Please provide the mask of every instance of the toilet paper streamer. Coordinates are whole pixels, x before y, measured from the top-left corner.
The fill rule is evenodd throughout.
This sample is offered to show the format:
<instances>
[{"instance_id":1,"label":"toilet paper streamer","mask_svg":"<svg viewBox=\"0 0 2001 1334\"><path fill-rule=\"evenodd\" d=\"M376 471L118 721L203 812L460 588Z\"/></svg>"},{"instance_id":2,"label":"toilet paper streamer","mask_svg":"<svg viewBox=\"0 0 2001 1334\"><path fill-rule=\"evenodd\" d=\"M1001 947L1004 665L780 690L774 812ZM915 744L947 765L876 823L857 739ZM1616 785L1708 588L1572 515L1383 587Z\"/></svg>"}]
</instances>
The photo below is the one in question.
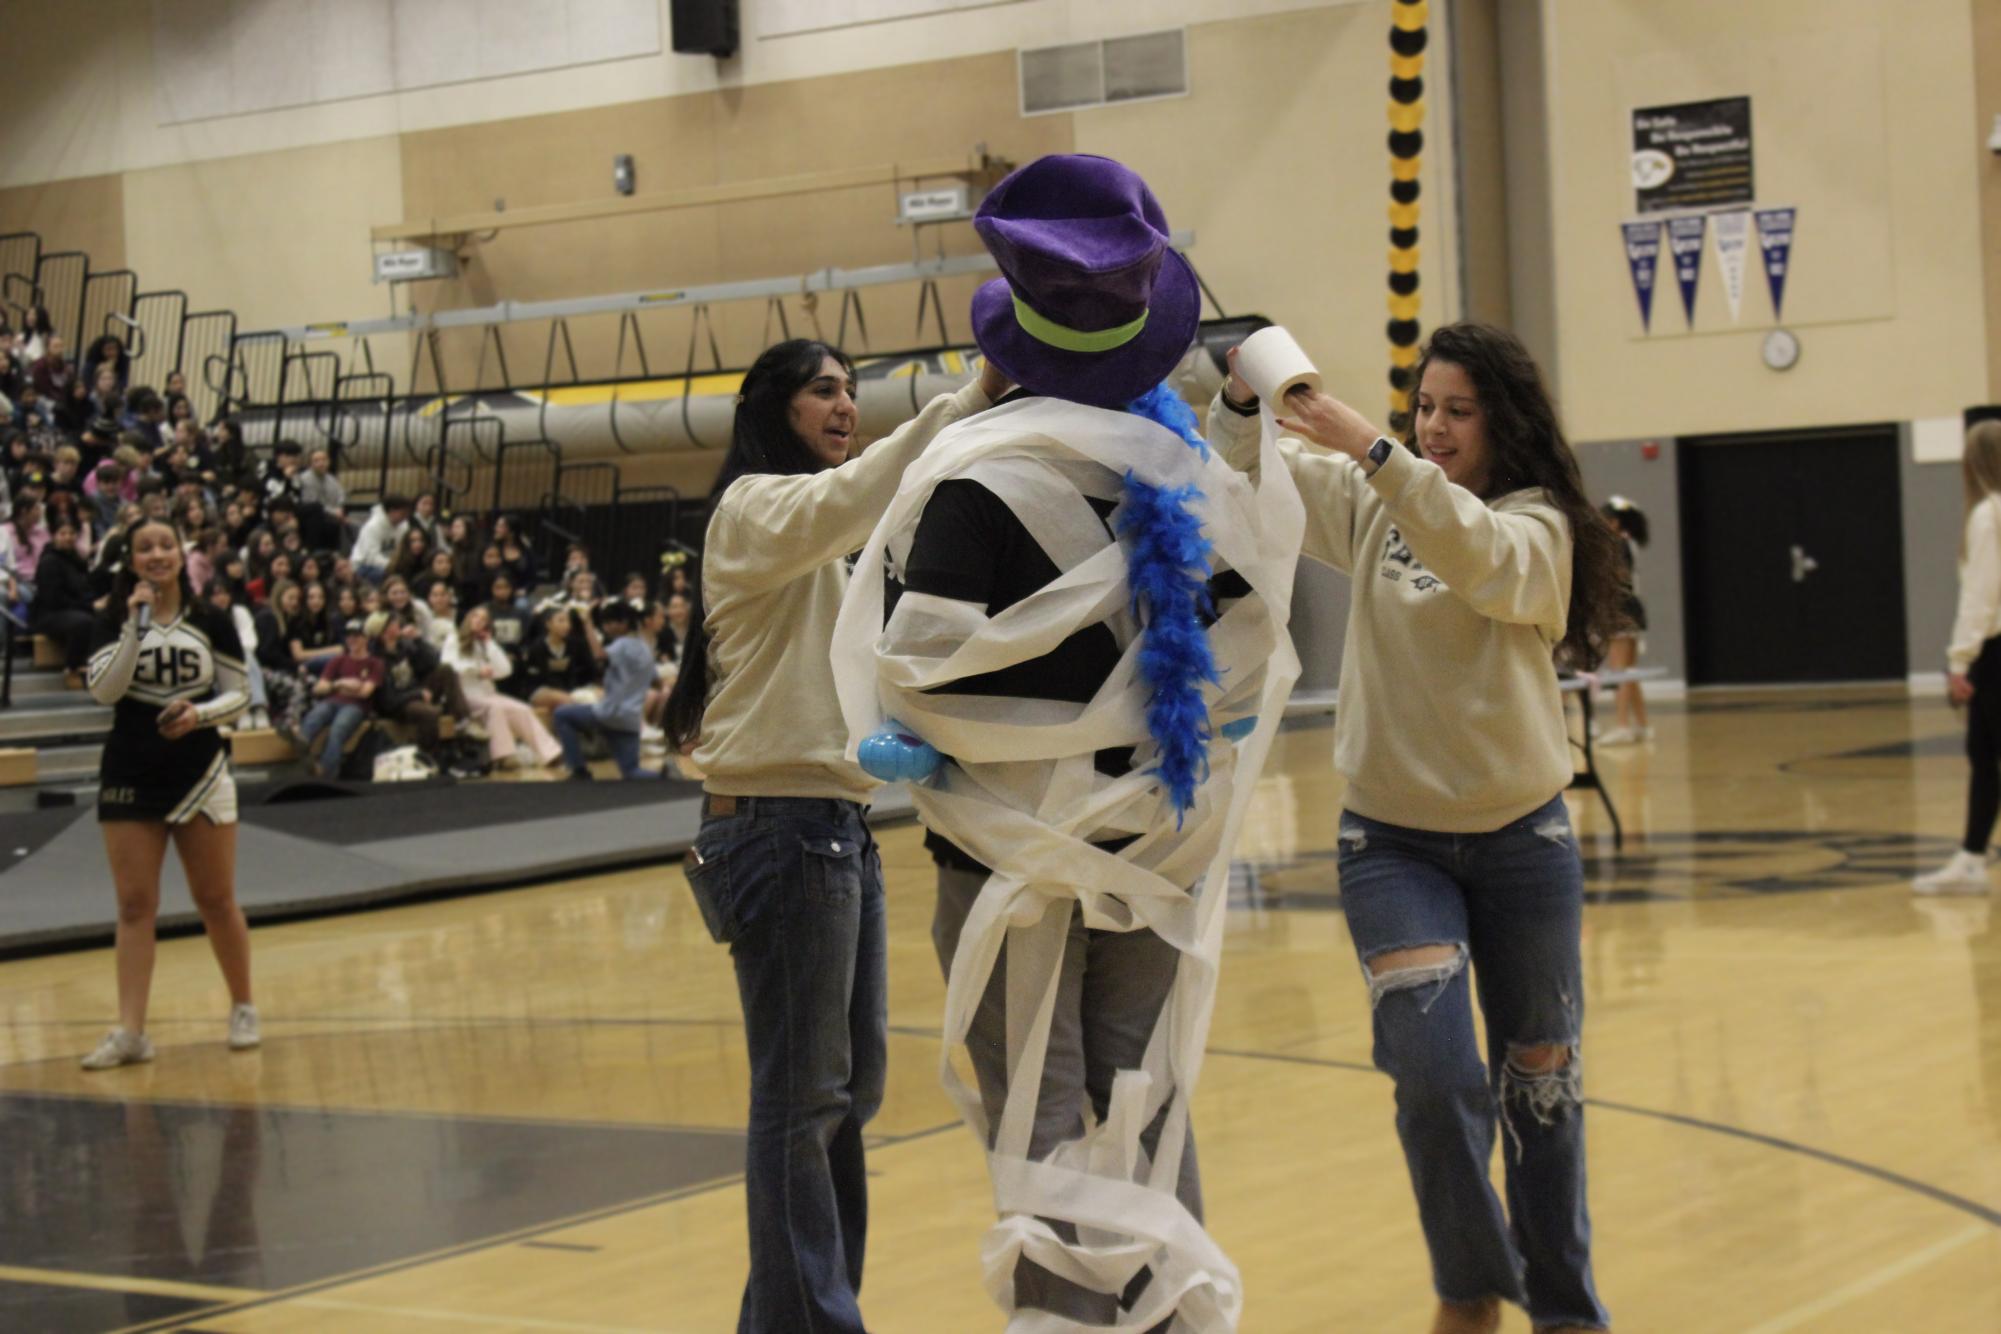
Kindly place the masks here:
<instances>
[{"instance_id":1,"label":"toilet paper streamer","mask_svg":"<svg viewBox=\"0 0 2001 1334\"><path fill-rule=\"evenodd\" d=\"M1264 403L1270 404L1275 412L1284 412L1284 395L1292 389L1302 386L1315 391L1322 389L1322 377L1285 327L1272 325L1258 331L1245 340L1238 351L1237 371Z\"/></svg>"},{"instance_id":2,"label":"toilet paper streamer","mask_svg":"<svg viewBox=\"0 0 2001 1334\"><path fill-rule=\"evenodd\" d=\"M926 498L946 478L972 477L1008 505L1062 572L1050 585L993 617L962 603L905 592L887 629L882 578L852 579L833 637L833 670L850 737L850 754L890 716L950 757L933 780L910 789L924 823L993 869L965 924L948 982L939 1077L988 1156L999 1218L980 1249L985 1285L1017 1334L1147 1330L1173 1315L1182 1334L1224 1334L1239 1327L1243 1295L1237 1269L1174 1194L1218 982L1230 852L1300 668L1286 626L1305 513L1267 419L1259 485L1150 420L1050 399L1025 399L949 427L912 466L855 568L901 574ZM1182 822L1155 774L1124 554L1086 497L1116 498L1128 469L1149 485L1198 487L1197 508L1217 558L1251 585L1208 631L1222 681L1206 688L1213 727L1255 714L1257 727L1236 745L1216 735L1209 745L1210 772ZM1116 1074L1106 1118L1038 1162L1027 1156L1073 901L1093 930L1153 930L1183 955L1140 1066ZM1080 629L1108 624L1124 656L1096 696L1085 704L933 693L938 686L1038 657ZM952 1065L1005 941L1008 961L1009 1091L996 1126ZM1013 1270L1022 1255L1082 1286L1117 1295L1144 1268L1153 1274L1137 1305L1104 1326L1013 1306ZM1094 753L1115 745L1136 747L1135 770L1116 779L1095 772ZM1151 1158L1140 1138L1164 1107L1168 1114ZM1115 853L1095 845L1122 836L1135 840ZM1074 1225L1075 1242L1048 1225L1051 1219Z\"/></svg>"}]
</instances>

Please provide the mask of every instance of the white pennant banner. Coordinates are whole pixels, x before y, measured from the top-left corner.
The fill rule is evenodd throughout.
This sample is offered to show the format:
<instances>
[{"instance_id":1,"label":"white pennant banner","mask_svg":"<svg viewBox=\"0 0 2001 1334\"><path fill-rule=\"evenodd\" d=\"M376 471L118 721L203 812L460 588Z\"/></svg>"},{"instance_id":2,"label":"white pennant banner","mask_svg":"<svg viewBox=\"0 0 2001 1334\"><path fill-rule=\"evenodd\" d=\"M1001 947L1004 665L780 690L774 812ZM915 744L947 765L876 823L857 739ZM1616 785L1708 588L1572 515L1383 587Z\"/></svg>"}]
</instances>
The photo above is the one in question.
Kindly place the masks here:
<instances>
[{"instance_id":1,"label":"white pennant banner","mask_svg":"<svg viewBox=\"0 0 2001 1334\"><path fill-rule=\"evenodd\" d=\"M1743 293L1744 277L1751 227L1751 213L1747 210L1714 215L1712 219L1715 251L1733 324L1739 320Z\"/></svg>"}]
</instances>

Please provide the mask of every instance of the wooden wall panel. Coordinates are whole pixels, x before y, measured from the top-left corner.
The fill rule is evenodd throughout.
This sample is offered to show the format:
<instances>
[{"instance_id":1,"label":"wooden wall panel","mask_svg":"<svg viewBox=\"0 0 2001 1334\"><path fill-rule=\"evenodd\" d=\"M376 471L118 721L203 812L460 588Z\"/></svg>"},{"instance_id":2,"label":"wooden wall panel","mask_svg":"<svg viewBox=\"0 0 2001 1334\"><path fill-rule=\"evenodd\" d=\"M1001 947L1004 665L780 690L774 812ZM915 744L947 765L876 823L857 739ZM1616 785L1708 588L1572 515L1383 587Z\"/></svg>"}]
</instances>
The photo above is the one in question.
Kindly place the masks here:
<instances>
[{"instance_id":1,"label":"wooden wall panel","mask_svg":"<svg viewBox=\"0 0 2001 1334\"><path fill-rule=\"evenodd\" d=\"M501 198L511 207L611 198L612 155L632 153L641 193L971 152L978 143L1018 161L1074 146L1071 116L1020 117L1013 54L1005 52L927 64L730 89L636 104L409 134L403 138L405 219L486 209ZM896 262L913 257L913 233L894 225L894 190L881 186L524 229L474 244L460 279L412 288L424 310L652 289ZM874 345L898 348L935 340L934 324L916 336L917 288L874 289L863 297ZM767 332L767 312L756 303L737 303L714 310L725 364L743 365L757 353ZM686 364L693 316L684 309L642 317L652 369L677 371ZM587 376L610 372L617 334L616 316L574 320L571 331ZM502 333L515 381L542 374L547 334L541 326L511 326ZM444 343L448 379L455 383L478 370L479 337L454 333ZM949 333L962 339L973 280L959 280L943 288ZM927 252L971 253L979 244L968 226L926 232ZM786 301L793 333L812 333L810 316L797 298ZM824 333L835 334L839 301L819 303ZM706 334L699 341L703 366L709 362Z\"/></svg>"},{"instance_id":2,"label":"wooden wall panel","mask_svg":"<svg viewBox=\"0 0 2001 1334\"><path fill-rule=\"evenodd\" d=\"M0 232L33 231L41 235L44 251L81 249L90 255L93 269L118 268L126 262L123 176L102 175L0 189ZM143 283L149 276L141 273Z\"/></svg>"}]
</instances>

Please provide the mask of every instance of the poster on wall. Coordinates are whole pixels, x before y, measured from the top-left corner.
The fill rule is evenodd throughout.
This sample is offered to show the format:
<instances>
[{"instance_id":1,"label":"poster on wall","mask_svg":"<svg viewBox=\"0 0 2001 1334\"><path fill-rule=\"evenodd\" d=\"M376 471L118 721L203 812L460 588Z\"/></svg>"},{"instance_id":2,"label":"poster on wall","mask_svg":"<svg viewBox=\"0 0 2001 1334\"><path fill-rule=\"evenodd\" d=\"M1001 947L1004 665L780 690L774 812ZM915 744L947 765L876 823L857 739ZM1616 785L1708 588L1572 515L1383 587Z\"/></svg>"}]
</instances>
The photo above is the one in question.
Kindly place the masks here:
<instances>
[{"instance_id":1,"label":"poster on wall","mask_svg":"<svg viewBox=\"0 0 2001 1334\"><path fill-rule=\"evenodd\" d=\"M1796 209L1791 207L1758 210L1755 215L1760 247L1772 302L1775 320L1780 316L1795 228Z\"/></svg>"},{"instance_id":2,"label":"poster on wall","mask_svg":"<svg viewBox=\"0 0 2001 1334\"><path fill-rule=\"evenodd\" d=\"M1632 175L1639 215L1686 210L1715 210L1754 202L1753 152L1750 97L1742 96L1636 109L1632 118Z\"/></svg>"},{"instance_id":3,"label":"poster on wall","mask_svg":"<svg viewBox=\"0 0 2001 1334\"><path fill-rule=\"evenodd\" d=\"M1744 274L1752 219L1749 211L1741 210L1714 215L1714 244L1732 322L1738 322L1740 318Z\"/></svg>"},{"instance_id":4,"label":"poster on wall","mask_svg":"<svg viewBox=\"0 0 2001 1334\"><path fill-rule=\"evenodd\" d=\"M1622 230L1631 278L1639 305L1644 330L1650 331L1651 305L1657 278L1661 225L1657 219L1622 223Z\"/></svg>"},{"instance_id":5,"label":"poster on wall","mask_svg":"<svg viewBox=\"0 0 2001 1334\"><path fill-rule=\"evenodd\" d=\"M1706 234L1707 216L1699 215L1671 217L1667 223L1669 244L1675 272L1689 327L1693 327L1702 256Z\"/></svg>"}]
</instances>

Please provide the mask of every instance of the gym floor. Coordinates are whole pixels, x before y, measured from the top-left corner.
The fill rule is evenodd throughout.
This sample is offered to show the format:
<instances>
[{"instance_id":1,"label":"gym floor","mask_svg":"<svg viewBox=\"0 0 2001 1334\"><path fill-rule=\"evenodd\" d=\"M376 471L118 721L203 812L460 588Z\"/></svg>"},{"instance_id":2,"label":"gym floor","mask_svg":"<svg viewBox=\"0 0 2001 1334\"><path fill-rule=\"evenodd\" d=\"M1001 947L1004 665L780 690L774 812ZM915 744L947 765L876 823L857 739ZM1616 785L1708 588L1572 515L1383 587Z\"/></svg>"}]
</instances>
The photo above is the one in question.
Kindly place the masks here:
<instances>
[{"instance_id":1,"label":"gym floor","mask_svg":"<svg viewBox=\"0 0 2001 1334\"><path fill-rule=\"evenodd\" d=\"M273 926L253 933L265 1047L233 1056L223 1044L226 995L199 936L162 943L151 1020L158 1062L90 1076L75 1066L116 1008L108 950L0 963L1 1329L62 1331L724 1331L732 1328L746 1258L740 1172L748 1070L727 954L708 940L675 864L524 889ZM1701 695L1655 708L1656 739L1599 758L1628 835L1619 856L1595 795L1570 798L1587 865L1585 1062L1598 1280L1620 1331L1994 1331L2001 1323L2001 938L1988 899L1913 900L1906 881L1952 851L1965 787L1957 718L1943 702L1880 689ZM1340 795L1325 718L1282 735L1238 851L1224 978L1195 1112L1211 1230L1243 1270L1247 1332L1422 1331L1431 1308L1424 1253L1392 1125L1390 1085L1369 1066L1369 1012L1342 918L1333 851ZM942 986L930 943L931 873L914 824L882 833L890 893L890 1094L872 1132L872 1220L863 1309L881 1334L999 1330L977 1268L991 1204L981 1154L937 1085Z\"/></svg>"}]
</instances>

